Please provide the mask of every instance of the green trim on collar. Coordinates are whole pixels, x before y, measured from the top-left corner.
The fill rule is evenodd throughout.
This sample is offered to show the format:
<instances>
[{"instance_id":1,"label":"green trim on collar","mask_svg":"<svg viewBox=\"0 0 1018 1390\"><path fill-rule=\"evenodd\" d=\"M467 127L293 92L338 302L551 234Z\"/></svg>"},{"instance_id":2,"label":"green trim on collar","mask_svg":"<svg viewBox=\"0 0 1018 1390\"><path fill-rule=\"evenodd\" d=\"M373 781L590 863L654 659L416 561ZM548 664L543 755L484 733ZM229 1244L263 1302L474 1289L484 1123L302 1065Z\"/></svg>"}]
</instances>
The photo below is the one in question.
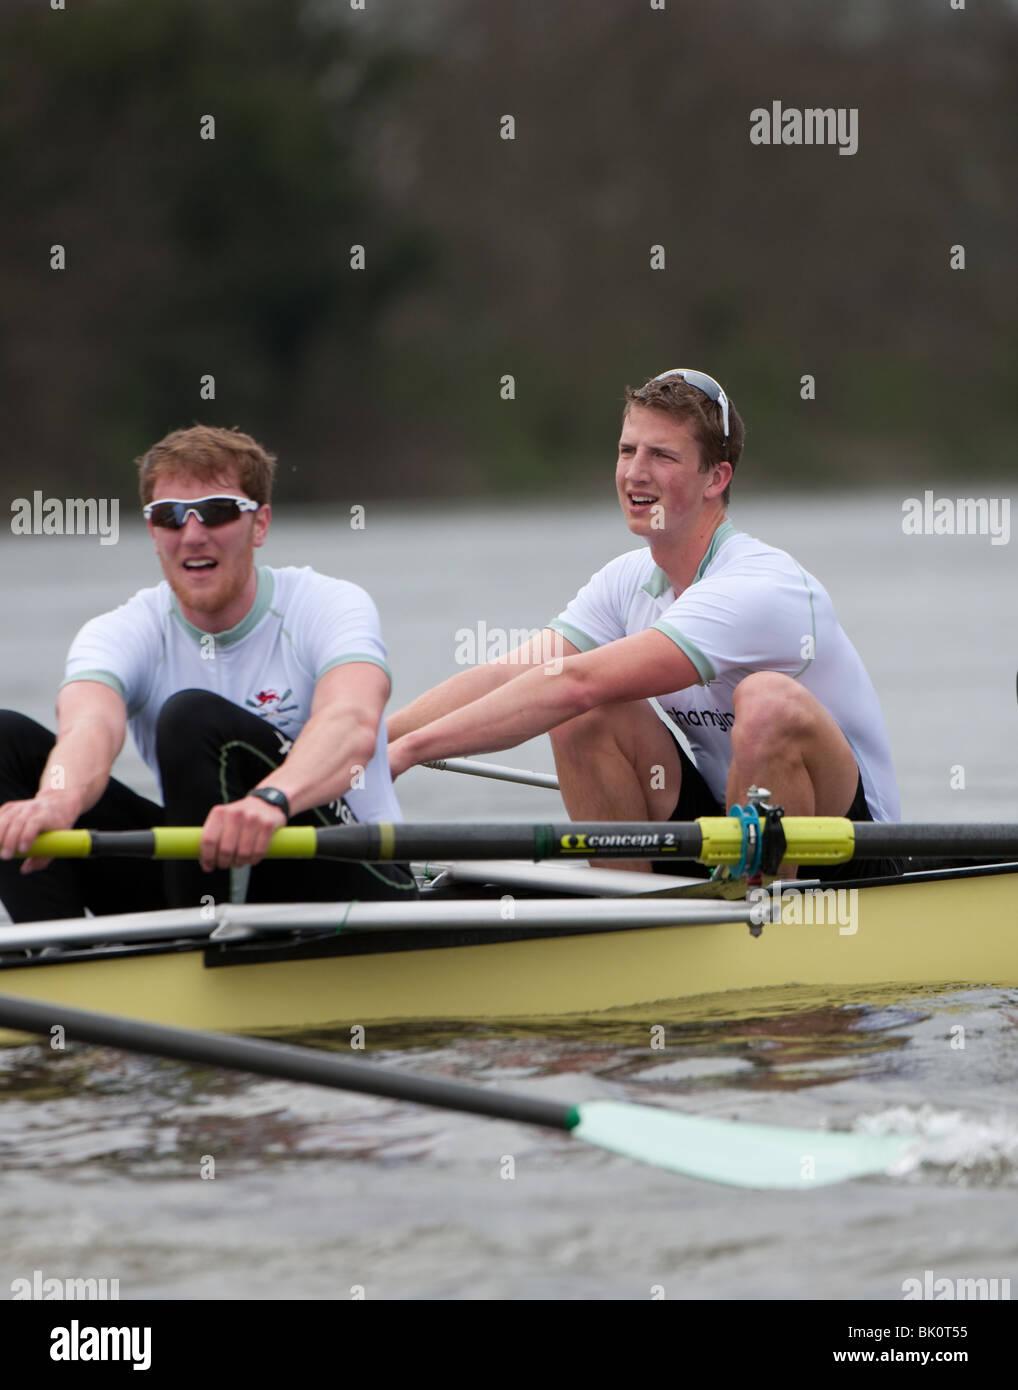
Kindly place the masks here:
<instances>
[{"instance_id":1,"label":"green trim on collar","mask_svg":"<svg viewBox=\"0 0 1018 1390\"><path fill-rule=\"evenodd\" d=\"M726 519L716 529L692 582L695 583L701 579L722 545L733 536L738 534L738 530L730 520ZM666 574L659 566L655 566L650 578L641 588L641 592L647 593L653 599L662 598L671 588L671 583Z\"/></svg>"},{"instance_id":2,"label":"green trim on collar","mask_svg":"<svg viewBox=\"0 0 1018 1390\"><path fill-rule=\"evenodd\" d=\"M659 566L655 566L654 570L646 583L641 587L641 591L656 599L665 595L671 588L671 584L666 574Z\"/></svg>"},{"instance_id":3,"label":"green trim on collar","mask_svg":"<svg viewBox=\"0 0 1018 1390\"><path fill-rule=\"evenodd\" d=\"M706 570L713 561L719 549L726 541L737 533L737 529L731 521L727 519L714 531L711 541L694 578L694 583L702 578Z\"/></svg>"},{"instance_id":4,"label":"green trim on collar","mask_svg":"<svg viewBox=\"0 0 1018 1390\"><path fill-rule=\"evenodd\" d=\"M219 633L210 634L190 623L183 615L175 594L171 594L171 613L185 632L197 643L211 635L218 649L238 644L259 624L269 611L274 594L274 576L268 566L257 567L257 586L255 599L250 610L240 622L230 629Z\"/></svg>"}]
</instances>

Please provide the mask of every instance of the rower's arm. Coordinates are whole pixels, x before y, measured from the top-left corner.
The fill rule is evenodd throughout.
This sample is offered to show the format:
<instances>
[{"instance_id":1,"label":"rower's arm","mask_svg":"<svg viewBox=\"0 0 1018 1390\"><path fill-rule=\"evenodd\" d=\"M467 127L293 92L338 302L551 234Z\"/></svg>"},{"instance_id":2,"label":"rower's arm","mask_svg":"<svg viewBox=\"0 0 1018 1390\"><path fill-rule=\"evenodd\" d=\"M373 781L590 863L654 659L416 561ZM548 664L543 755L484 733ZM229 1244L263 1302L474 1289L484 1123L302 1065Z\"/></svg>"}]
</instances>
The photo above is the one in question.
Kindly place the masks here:
<instances>
[{"instance_id":1,"label":"rower's arm","mask_svg":"<svg viewBox=\"0 0 1018 1390\"><path fill-rule=\"evenodd\" d=\"M74 681L60 689L57 700L57 739L40 779L38 797L63 795L74 814L71 824L100 799L108 784L114 763L124 744L127 725L127 710L122 696L106 684L94 681Z\"/></svg>"},{"instance_id":2,"label":"rower's arm","mask_svg":"<svg viewBox=\"0 0 1018 1390\"><path fill-rule=\"evenodd\" d=\"M388 718L388 735L390 743L463 707L478 701L529 671L552 660L577 655L580 650L559 633L551 629L545 629L530 641L504 656L459 673L433 688Z\"/></svg>"},{"instance_id":3,"label":"rower's arm","mask_svg":"<svg viewBox=\"0 0 1018 1390\"><path fill-rule=\"evenodd\" d=\"M286 795L292 815L334 801L348 791L359 772L365 771L375 751L384 706L389 694L389 675L379 667L366 661L345 663L325 673L316 683L309 717L282 764L262 778L257 786L276 788ZM258 863L267 851L272 834L286 822L283 810L249 794L232 803L214 806L204 823L199 860L203 870L235 868Z\"/></svg>"},{"instance_id":4,"label":"rower's arm","mask_svg":"<svg viewBox=\"0 0 1018 1390\"><path fill-rule=\"evenodd\" d=\"M74 681L61 689L57 702L58 737L41 776L38 790L32 800L10 801L0 807L0 856L6 858L26 853L36 835L45 830L69 829L100 799L108 783L113 764L124 743L128 715L122 696L107 685L94 681ZM22 872L31 872L49 862L26 858Z\"/></svg>"},{"instance_id":5,"label":"rower's arm","mask_svg":"<svg viewBox=\"0 0 1018 1390\"><path fill-rule=\"evenodd\" d=\"M692 662L665 633L651 629L640 634L522 673L510 688L502 687L390 744L390 762L394 777L421 761L493 752L511 748L599 705L653 697L685 688L701 680Z\"/></svg>"},{"instance_id":6,"label":"rower's arm","mask_svg":"<svg viewBox=\"0 0 1018 1390\"><path fill-rule=\"evenodd\" d=\"M366 662L352 662L334 668L321 677L315 687L309 718L279 769L266 775L260 785L276 787L287 795L292 815L334 801L348 791L358 774L363 772L374 754L384 707L389 694L389 677L379 666Z\"/></svg>"}]
</instances>

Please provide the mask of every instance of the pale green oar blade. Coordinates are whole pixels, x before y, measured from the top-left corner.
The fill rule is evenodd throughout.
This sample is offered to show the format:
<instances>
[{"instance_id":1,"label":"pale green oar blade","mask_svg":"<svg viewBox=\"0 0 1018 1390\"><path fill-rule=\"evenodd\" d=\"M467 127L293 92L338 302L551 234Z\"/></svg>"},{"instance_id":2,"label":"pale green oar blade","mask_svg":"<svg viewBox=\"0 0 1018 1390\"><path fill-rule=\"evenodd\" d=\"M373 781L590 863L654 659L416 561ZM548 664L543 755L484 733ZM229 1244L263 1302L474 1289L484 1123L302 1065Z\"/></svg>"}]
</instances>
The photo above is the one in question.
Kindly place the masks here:
<instances>
[{"instance_id":1,"label":"pale green oar blade","mask_svg":"<svg viewBox=\"0 0 1018 1390\"><path fill-rule=\"evenodd\" d=\"M900 1165L913 1145L901 1136L879 1136L840 1132L816 1131L723 1121L640 1105L609 1101L595 1101L578 1104L579 1123L572 1129L573 1135L606 1149L665 1168L718 1183L757 1188L783 1188L803 1190L864 1175L882 1173Z\"/></svg>"}]
</instances>

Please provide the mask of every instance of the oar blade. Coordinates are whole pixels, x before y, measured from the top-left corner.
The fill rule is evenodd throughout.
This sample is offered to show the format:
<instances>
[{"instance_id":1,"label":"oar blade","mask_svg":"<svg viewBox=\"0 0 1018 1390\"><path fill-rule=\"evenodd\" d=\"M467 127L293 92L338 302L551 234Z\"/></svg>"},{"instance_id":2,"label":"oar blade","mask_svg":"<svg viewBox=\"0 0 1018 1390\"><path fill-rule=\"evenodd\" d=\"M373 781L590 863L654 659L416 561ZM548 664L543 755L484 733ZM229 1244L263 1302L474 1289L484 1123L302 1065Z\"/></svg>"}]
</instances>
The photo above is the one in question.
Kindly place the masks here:
<instances>
[{"instance_id":1,"label":"oar blade","mask_svg":"<svg viewBox=\"0 0 1018 1390\"><path fill-rule=\"evenodd\" d=\"M749 1188L806 1190L859 1177L905 1170L913 1144L903 1137L867 1135L850 1132L815 1131L724 1121L652 1107L612 1101L593 1101L578 1105L579 1122L572 1130L573 1135L600 1147L663 1168L713 1182Z\"/></svg>"}]
</instances>

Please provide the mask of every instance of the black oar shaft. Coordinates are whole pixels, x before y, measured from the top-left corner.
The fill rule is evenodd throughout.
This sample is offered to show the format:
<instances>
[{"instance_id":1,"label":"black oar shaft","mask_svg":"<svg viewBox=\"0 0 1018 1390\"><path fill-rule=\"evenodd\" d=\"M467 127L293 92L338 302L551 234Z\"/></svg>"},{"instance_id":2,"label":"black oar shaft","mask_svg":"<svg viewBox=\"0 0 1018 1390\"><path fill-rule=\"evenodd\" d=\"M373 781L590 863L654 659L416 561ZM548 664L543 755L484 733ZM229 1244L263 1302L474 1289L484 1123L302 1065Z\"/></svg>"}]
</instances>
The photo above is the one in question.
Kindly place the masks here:
<instances>
[{"instance_id":1,"label":"black oar shaft","mask_svg":"<svg viewBox=\"0 0 1018 1390\"><path fill-rule=\"evenodd\" d=\"M599 822L595 823L567 822L543 825L398 824L385 828L370 826L324 828L316 831L319 857L355 860L362 857L367 834L370 857L403 860L423 860L447 857L463 859L509 858L556 860L651 858L661 862L699 859L704 848L703 831L698 823ZM1018 858L1018 826L1002 824L910 824L853 822L854 850L841 857L976 858ZM817 862L807 853L802 854L802 863Z\"/></svg>"},{"instance_id":2,"label":"black oar shaft","mask_svg":"<svg viewBox=\"0 0 1018 1390\"><path fill-rule=\"evenodd\" d=\"M50 1037L54 1028L61 1027L69 1040L76 1040L183 1061L319 1085L563 1130L571 1129L577 1121L573 1108L560 1102L498 1092L467 1084L414 1076L377 1065L272 1042L176 1028L57 1005L0 995L0 1027Z\"/></svg>"},{"instance_id":3,"label":"black oar shaft","mask_svg":"<svg viewBox=\"0 0 1018 1390\"><path fill-rule=\"evenodd\" d=\"M929 858L953 857L961 859L966 858L1006 859L1018 857L1018 826L1004 824L952 823L915 825L886 822L854 824L856 856L868 858L900 857Z\"/></svg>"},{"instance_id":4,"label":"black oar shaft","mask_svg":"<svg viewBox=\"0 0 1018 1390\"><path fill-rule=\"evenodd\" d=\"M331 827L317 830L317 852L320 857L347 859L371 857L401 861L435 859L444 854L460 859L517 858L536 860L556 859L581 861L587 858L625 858L696 859L703 846L702 830L696 823L674 824L614 822L581 823L565 822L557 824L495 824L431 823L384 826ZM365 834L371 835L369 855L363 855Z\"/></svg>"},{"instance_id":5,"label":"black oar shaft","mask_svg":"<svg viewBox=\"0 0 1018 1390\"><path fill-rule=\"evenodd\" d=\"M693 823L611 822L541 824L385 823L316 828L294 826L277 832L269 847L268 858L325 858L354 862L508 858L533 860L654 859L663 863L697 859L707 864L749 864L746 828L734 817L707 817ZM959 858L1000 859L1018 858L1018 824L928 824L852 823L842 818L785 817L776 830L767 825L760 836L763 848L771 844L772 858L806 865L843 863L853 858L913 857L919 859ZM59 831L40 834L30 852L39 857L125 857L193 859L199 854L202 827L158 827L153 830L121 832Z\"/></svg>"}]
</instances>

